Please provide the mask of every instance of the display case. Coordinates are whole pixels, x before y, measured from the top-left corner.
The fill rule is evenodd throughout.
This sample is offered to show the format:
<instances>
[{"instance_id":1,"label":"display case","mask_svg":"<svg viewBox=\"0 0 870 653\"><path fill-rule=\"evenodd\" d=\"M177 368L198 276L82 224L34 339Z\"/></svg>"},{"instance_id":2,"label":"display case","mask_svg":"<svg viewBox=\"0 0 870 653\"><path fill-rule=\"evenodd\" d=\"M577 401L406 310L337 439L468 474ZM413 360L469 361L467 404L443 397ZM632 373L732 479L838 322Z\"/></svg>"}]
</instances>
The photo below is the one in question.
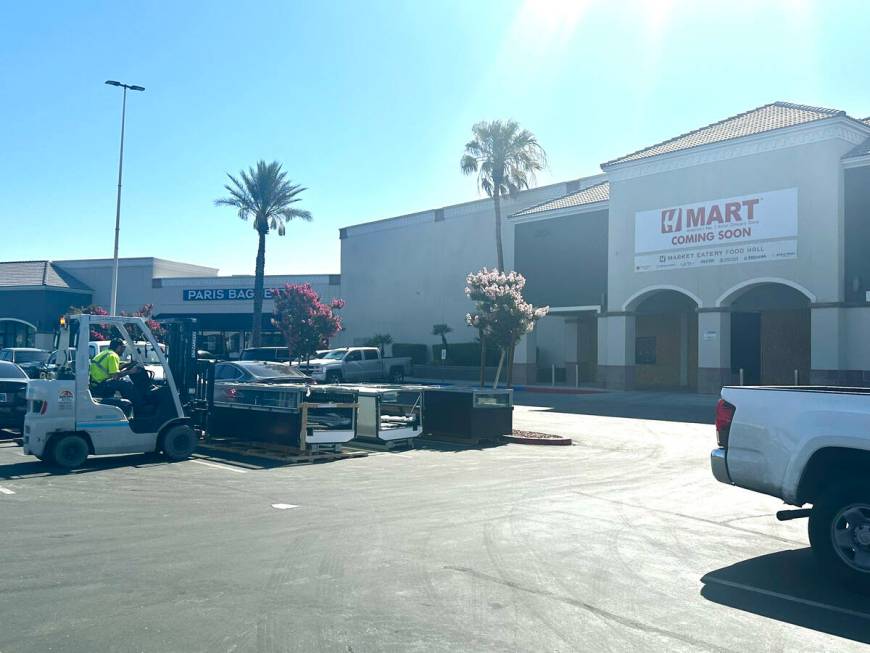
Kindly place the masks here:
<instances>
[{"instance_id":1,"label":"display case","mask_svg":"<svg viewBox=\"0 0 870 653\"><path fill-rule=\"evenodd\" d=\"M493 389L466 387L436 387L424 390L423 401L422 426L424 433L437 437L444 437L474 440L493 440L512 433L513 390L509 389Z\"/></svg>"},{"instance_id":2,"label":"display case","mask_svg":"<svg viewBox=\"0 0 870 653\"><path fill-rule=\"evenodd\" d=\"M354 428L354 439L360 442L385 444L392 446L407 444L421 433L422 397L424 386L404 385L335 385L333 386L316 386L317 390L327 396L334 396L334 393L351 393L357 406L356 421Z\"/></svg>"},{"instance_id":3,"label":"display case","mask_svg":"<svg viewBox=\"0 0 870 653\"><path fill-rule=\"evenodd\" d=\"M214 394L208 422L208 436L222 436L246 440L281 444L302 449L332 448L353 439L356 415L355 393L318 390L302 384L225 383L215 383ZM305 438L299 438L304 430Z\"/></svg>"}]
</instances>

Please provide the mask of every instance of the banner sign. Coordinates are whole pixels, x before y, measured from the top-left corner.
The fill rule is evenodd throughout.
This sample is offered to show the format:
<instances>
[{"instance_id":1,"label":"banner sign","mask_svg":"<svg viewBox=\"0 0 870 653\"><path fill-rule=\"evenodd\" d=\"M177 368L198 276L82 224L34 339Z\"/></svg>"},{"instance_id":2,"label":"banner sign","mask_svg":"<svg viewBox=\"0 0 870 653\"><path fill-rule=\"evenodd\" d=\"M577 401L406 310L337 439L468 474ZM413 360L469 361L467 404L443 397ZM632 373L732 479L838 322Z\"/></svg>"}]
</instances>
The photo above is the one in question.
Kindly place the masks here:
<instances>
[{"instance_id":1,"label":"banner sign","mask_svg":"<svg viewBox=\"0 0 870 653\"><path fill-rule=\"evenodd\" d=\"M253 301L254 295L254 288L201 288L199 289L183 289L183 301ZM264 288L264 300L272 299L272 289L268 288Z\"/></svg>"},{"instance_id":2,"label":"banner sign","mask_svg":"<svg viewBox=\"0 0 870 653\"><path fill-rule=\"evenodd\" d=\"M635 271L645 271L742 263L795 258L797 254L797 188L786 189L639 212L635 213Z\"/></svg>"}]
</instances>

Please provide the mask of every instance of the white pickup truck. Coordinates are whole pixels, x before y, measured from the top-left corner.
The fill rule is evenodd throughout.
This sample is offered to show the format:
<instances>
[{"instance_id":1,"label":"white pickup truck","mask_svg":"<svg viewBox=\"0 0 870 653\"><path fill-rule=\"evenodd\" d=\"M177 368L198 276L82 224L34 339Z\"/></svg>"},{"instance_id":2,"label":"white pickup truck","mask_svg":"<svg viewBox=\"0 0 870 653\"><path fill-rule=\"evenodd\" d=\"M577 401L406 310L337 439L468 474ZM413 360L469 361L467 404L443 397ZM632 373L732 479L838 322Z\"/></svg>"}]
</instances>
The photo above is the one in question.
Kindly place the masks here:
<instances>
[{"instance_id":1,"label":"white pickup truck","mask_svg":"<svg viewBox=\"0 0 870 653\"><path fill-rule=\"evenodd\" d=\"M856 589L870 591L870 388L798 387L724 387L716 411L717 448L711 454L712 472L718 481L781 498L785 503L800 507L812 503L812 509L787 510L776 513L780 520L809 517L808 534L813 551L820 564Z\"/></svg>"},{"instance_id":2,"label":"white pickup truck","mask_svg":"<svg viewBox=\"0 0 870 653\"><path fill-rule=\"evenodd\" d=\"M299 370L321 383L362 382L387 380L393 383L402 383L405 377L411 373L411 357L392 357L382 358L380 350L376 347L348 347L330 350L321 357L299 364Z\"/></svg>"}]
</instances>

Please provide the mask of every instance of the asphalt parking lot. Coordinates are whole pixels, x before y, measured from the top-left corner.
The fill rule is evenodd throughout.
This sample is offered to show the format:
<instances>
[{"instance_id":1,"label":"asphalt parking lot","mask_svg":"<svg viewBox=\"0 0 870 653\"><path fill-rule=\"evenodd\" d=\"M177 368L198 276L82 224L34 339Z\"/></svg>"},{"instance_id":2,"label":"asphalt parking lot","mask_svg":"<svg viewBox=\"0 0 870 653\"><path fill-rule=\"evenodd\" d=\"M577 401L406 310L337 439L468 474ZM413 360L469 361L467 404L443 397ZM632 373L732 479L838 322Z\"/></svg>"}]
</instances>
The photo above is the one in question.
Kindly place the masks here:
<instances>
[{"instance_id":1,"label":"asphalt parking lot","mask_svg":"<svg viewBox=\"0 0 870 653\"><path fill-rule=\"evenodd\" d=\"M1 653L124 651L337 651L850 651L870 643L870 600L842 590L817 574L808 549L804 521L778 523L773 517L781 502L714 482L706 461L715 438L711 425L692 422L692 403L683 421L583 413L582 399L547 402L522 394L516 411L514 427L572 435L575 447L504 446L469 450L413 450L317 465L287 466L206 457L171 465L149 456L100 458L73 474L56 475L9 443L0 444L0 556L0 649Z\"/></svg>"}]
</instances>

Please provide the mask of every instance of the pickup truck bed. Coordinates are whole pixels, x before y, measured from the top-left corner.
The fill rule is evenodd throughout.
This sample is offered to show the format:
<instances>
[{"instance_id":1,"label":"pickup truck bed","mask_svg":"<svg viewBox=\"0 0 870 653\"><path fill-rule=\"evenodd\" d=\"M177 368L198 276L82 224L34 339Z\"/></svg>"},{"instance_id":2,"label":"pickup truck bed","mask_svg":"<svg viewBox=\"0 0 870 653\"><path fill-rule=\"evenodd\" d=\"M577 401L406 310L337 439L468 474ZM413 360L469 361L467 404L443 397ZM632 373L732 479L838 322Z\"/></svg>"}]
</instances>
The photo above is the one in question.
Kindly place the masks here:
<instances>
[{"instance_id":1,"label":"pickup truck bed","mask_svg":"<svg viewBox=\"0 0 870 653\"><path fill-rule=\"evenodd\" d=\"M711 453L712 470L716 480L777 497L792 505L813 504L809 525L810 540L820 562L861 589L870 588L870 395L870 389L817 386L794 387L724 387L716 414L718 448Z\"/></svg>"}]
</instances>

